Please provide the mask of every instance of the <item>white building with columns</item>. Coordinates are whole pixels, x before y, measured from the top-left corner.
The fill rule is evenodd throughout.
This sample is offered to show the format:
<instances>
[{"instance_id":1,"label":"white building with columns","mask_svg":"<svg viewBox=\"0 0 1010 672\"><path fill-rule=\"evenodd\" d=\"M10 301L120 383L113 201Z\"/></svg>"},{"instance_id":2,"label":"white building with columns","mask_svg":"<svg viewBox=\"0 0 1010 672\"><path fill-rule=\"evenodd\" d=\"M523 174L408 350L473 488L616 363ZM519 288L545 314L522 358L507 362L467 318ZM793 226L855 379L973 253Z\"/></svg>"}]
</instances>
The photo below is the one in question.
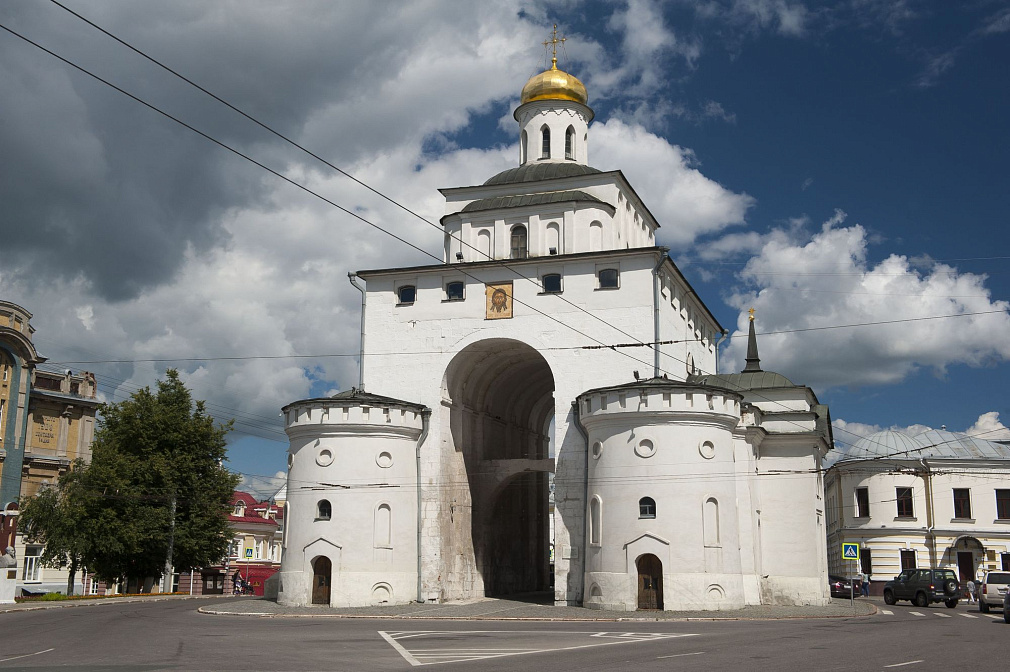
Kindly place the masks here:
<instances>
[{"instance_id":1,"label":"white building with columns","mask_svg":"<svg viewBox=\"0 0 1010 672\"><path fill-rule=\"evenodd\" d=\"M615 609L721 609L753 604L822 604L828 600L820 461L830 444L829 417L810 389L760 369L754 338L744 373L716 376L717 340L724 330L655 238L660 225L620 170L605 172L589 166L589 125L593 117L584 85L554 65L525 84L515 116L520 126L520 164L477 185L445 189L444 264L360 271L351 277L363 297L361 386L333 397L296 401L283 409L290 442L288 495L279 599L284 604L356 605L444 601L551 590L556 603ZM548 478L553 472L555 492L552 521Z\"/></svg>"}]
</instances>

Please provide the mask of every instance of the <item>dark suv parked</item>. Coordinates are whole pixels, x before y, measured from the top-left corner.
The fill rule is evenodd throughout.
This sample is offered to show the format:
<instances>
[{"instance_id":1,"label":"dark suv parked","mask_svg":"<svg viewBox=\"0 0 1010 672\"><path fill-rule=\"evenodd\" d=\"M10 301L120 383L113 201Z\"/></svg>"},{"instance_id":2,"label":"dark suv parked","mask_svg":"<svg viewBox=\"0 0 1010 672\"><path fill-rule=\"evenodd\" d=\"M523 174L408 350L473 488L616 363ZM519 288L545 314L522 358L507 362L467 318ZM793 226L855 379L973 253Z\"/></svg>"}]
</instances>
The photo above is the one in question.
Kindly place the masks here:
<instances>
[{"instance_id":1,"label":"dark suv parked","mask_svg":"<svg viewBox=\"0 0 1010 672\"><path fill-rule=\"evenodd\" d=\"M943 602L950 608L956 607L960 593L960 586L956 574L950 569L912 569L903 571L891 581L885 584L883 596L886 604L893 605L898 600L909 600L919 607L925 607L932 603Z\"/></svg>"}]
</instances>

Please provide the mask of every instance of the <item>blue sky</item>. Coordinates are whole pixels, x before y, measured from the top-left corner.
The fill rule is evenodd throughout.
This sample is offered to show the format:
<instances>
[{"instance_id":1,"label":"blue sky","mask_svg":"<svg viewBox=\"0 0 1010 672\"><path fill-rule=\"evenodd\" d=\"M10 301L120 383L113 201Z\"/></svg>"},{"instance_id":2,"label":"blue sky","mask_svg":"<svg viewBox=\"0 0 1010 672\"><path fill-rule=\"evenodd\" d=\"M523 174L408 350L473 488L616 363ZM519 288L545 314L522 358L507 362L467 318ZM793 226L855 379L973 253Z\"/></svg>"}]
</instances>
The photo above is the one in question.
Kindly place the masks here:
<instances>
[{"instance_id":1,"label":"blue sky","mask_svg":"<svg viewBox=\"0 0 1010 672\"><path fill-rule=\"evenodd\" d=\"M465 3L432 1L408 3L67 3L76 10L433 220L443 213L438 188L479 182L516 161L514 110L524 80L544 67L543 42L554 22L568 39L559 64L585 81L597 117L590 132L590 163L602 169L622 168L663 224L659 237L725 327L738 332L753 304L761 331L808 329L882 320L914 320L890 325L769 335L760 339L763 365L813 387L836 419L836 440L848 441L877 428L934 426L1010 439L1003 423L1010 415L1001 387L1010 354L1010 277L1007 273L1008 142L1010 2L855 1L832 3L775 0ZM284 470L286 445L277 414L291 400L343 390L357 380L355 358L221 360L231 356L346 355L357 352L357 293L345 281L349 269L426 263L424 257L360 226L5 33L0 35L0 153L8 159L0 194L7 206L0 222L0 295L33 311L37 345L56 367L95 370L107 400L117 400L158 378L172 358L195 393L221 418L238 417L230 466L251 475ZM430 250L440 251L440 237L150 65L54 5L40 1L3 7L0 21ZM725 351L725 368L740 365L743 341L734 337ZM986 314L941 320L919 318L967 312Z\"/></svg>"}]
</instances>

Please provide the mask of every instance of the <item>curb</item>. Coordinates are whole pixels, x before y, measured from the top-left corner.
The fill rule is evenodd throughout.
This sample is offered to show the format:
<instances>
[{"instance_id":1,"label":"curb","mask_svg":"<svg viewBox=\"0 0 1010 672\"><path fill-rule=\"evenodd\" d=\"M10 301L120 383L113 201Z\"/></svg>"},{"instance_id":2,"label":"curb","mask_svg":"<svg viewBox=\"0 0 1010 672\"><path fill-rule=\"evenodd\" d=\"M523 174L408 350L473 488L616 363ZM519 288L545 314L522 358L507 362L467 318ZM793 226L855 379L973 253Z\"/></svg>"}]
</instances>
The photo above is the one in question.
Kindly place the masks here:
<instances>
[{"instance_id":1,"label":"curb","mask_svg":"<svg viewBox=\"0 0 1010 672\"><path fill-rule=\"evenodd\" d=\"M218 610L208 607L199 607L197 612L206 615L267 618L310 618L364 620L444 621L554 622L658 622L704 622L739 621L802 620L852 618L861 618L877 615L878 611L875 607L872 613L863 614L747 617L743 616L714 616L710 617L694 616L662 618L638 617L587 618L569 617L537 617L473 616L469 617L457 616L434 616L337 614L323 613L314 614L300 613L241 612Z\"/></svg>"},{"instance_id":2,"label":"curb","mask_svg":"<svg viewBox=\"0 0 1010 672\"><path fill-rule=\"evenodd\" d=\"M86 607L93 607L107 605L130 603L140 603L205 599L219 598L222 596L212 595L172 596L166 595L162 596L123 598L111 598L56 601L50 603L32 604L28 606L10 605L0 605L0 613L9 613L26 612L55 609Z\"/></svg>"}]
</instances>

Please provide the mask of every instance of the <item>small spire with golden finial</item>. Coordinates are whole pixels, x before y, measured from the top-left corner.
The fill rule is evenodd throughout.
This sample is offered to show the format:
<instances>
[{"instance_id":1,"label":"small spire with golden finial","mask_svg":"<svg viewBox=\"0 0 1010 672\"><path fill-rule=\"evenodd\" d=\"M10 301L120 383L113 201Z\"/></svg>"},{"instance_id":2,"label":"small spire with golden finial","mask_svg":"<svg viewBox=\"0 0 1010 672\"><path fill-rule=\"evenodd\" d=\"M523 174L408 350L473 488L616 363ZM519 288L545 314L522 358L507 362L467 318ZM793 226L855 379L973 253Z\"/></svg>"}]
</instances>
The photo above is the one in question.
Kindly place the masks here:
<instances>
[{"instance_id":1,"label":"small spire with golden finial","mask_svg":"<svg viewBox=\"0 0 1010 672\"><path fill-rule=\"evenodd\" d=\"M746 365L742 372L761 372L759 357L754 324L754 309L750 307L749 312L749 328L747 354L745 359Z\"/></svg>"},{"instance_id":2,"label":"small spire with golden finial","mask_svg":"<svg viewBox=\"0 0 1010 672\"><path fill-rule=\"evenodd\" d=\"M557 33L557 25L554 23L552 38L551 40L545 40L542 44L546 47L550 46L552 49L552 63L551 70L557 70L556 64L557 62L557 46L560 42L562 44L566 41L565 37L558 38Z\"/></svg>"}]
</instances>

